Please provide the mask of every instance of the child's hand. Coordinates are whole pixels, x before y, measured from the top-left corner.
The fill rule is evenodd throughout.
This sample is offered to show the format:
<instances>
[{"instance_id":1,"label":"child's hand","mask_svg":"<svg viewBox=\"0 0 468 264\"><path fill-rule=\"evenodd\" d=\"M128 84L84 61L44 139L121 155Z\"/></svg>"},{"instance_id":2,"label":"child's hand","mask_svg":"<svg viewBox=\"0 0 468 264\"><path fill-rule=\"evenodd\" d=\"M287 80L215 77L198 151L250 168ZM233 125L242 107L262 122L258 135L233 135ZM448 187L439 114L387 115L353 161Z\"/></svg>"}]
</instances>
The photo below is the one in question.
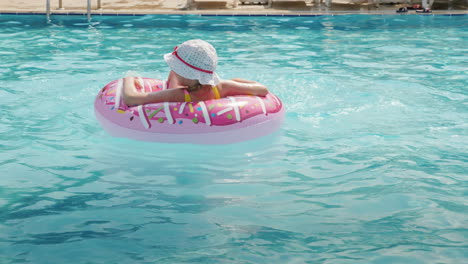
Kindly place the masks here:
<instances>
[{"instance_id":1,"label":"child's hand","mask_svg":"<svg viewBox=\"0 0 468 264\"><path fill-rule=\"evenodd\" d=\"M142 85L139 80L141 79L138 78L134 78L134 85L137 90L140 90L144 88L143 86L142 88Z\"/></svg>"}]
</instances>

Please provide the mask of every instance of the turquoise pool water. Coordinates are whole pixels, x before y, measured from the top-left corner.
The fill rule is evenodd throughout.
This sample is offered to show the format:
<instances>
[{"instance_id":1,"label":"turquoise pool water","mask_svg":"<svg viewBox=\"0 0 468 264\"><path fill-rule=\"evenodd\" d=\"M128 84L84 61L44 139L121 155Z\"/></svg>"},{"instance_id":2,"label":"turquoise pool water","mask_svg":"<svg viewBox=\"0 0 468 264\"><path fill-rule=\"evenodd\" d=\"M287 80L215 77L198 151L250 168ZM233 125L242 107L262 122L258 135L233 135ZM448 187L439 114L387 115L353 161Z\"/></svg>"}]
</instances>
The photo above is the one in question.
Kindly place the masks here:
<instances>
[{"instance_id":1,"label":"turquoise pool water","mask_svg":"<svg viewBox=\"0 0 468 264\"><path fill-rule=\"evenodd\" d=\"M50 24L41 16L4 16L0 17L0 263L399 263L462 263L468 260L467 148L468 112L468 16L392 16L250 17L152 16L122 17L93 17L91 25L81 16L54 16ZM288 113L281 132L274 136L234 145L208 146L148 143L109 137L94 118L93 101L100 87L132 70L148 77L164 78L168 72L161 56L179 43L191 38L203 38L215 45L220 56L219 74L224 78L242 77L263 82L284 101Z\"/></svg>"}]
</instances>

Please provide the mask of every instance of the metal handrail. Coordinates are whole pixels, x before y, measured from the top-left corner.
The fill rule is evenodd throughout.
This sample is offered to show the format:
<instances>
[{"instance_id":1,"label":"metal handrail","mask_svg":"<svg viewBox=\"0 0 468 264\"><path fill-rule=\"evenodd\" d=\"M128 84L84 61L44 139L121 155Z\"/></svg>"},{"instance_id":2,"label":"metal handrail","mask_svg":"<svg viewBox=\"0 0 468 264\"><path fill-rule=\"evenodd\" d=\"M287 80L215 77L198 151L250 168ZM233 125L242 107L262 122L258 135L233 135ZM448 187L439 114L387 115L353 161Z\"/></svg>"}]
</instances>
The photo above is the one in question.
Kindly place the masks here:
<instances>
[{"instance_id":1,"label":"metal handrail","mask_svg":"<svg viewBox=\"0 0 468 264\"><path fill-rule=\"evenodd\" d=\"M50 8L50 0L47 0L46 3L46 15L48 20L50 17L50 11L51 13Z\"/></svg>"},{"instance_id":2,"label":"metal handrail","mask_svg":"<svg viewBox=\"0 0 468 264\"><path fill-rule=\"evenodd\" d=\"M51 12L51 7L50 0L46 0L46 14L48 19L50 18ZM91 17L91 2L92 2L91 0L87 0L87 16L89 20ZM102 2L101 0L97 0L97 10L101 10L102 8ZM58 10L64 10L63 4L63 0L59 0L59 5Z\"/></svg>"},{"instance_id":3,"label":"metal handrail","mask_svg":"<svg viewBox=\"0 0 468 264\"><path fill-rule=\"evenodd\" d=\"M95 9L99 10L102 9L102 2L101 0L97 0L97 8ZM60 10L64 10L63 4L63 0L59 0L59 5L58 9Z\"/></svg>"},{"instance_id":4,"label":"metal handrail","mask_svg":"<svg viewBox=\"0 0 468 264\"><path fill-rule=\"evenodd\" d=\"M91 0L88 0L87 3L87 17L89 21L91 18Z\"/></svg>"}]
</instances>

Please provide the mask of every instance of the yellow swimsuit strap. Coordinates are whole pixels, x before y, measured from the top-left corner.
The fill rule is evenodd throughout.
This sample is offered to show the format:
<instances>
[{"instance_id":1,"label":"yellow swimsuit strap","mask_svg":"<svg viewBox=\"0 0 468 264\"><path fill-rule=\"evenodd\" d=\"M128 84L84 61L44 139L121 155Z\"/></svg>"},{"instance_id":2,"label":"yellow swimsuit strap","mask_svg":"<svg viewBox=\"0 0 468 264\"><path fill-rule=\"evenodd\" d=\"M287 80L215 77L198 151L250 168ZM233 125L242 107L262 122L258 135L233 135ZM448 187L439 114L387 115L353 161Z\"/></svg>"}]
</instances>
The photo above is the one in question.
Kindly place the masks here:
<instances>
[{"instance_id":1,"label":"yellow swimsuit strap","mask_svg":"<svg viewBox=\"0 0 468 264\"><path fill-rule=\"evenodd\" d=\"M221 98L217 86L213 86L212 89L213 92L215 96L215 99L219 99ZM188 89L184 89L184 92L185 102L189 102L193 101L191 99L190 93L186 90Z\"/></svg>"},{"instance_id":2,"label":"yellow swimsuit strap","mask_svg":"<svg viewBox=\"0 0 468 264\"><path fill-rule=\"evenodd\" d=\"M213 86L212 88L213 90L214 96L215 94L215 99L220 99L220 97L221 99L220 94L218 90L217 86Z\"/></svg>"},{"instance_id":3,"label":"yellow swimsuit strap","mask_svg":"<svg viewBox=\"0 0 468 264\"><path fill-rule=\"evenodd\" d=\"M191 99L191 97L188 91L186 90L188 89L184 89L185 102L189 102L193 101Z\"/></svg>"}]
</instances>

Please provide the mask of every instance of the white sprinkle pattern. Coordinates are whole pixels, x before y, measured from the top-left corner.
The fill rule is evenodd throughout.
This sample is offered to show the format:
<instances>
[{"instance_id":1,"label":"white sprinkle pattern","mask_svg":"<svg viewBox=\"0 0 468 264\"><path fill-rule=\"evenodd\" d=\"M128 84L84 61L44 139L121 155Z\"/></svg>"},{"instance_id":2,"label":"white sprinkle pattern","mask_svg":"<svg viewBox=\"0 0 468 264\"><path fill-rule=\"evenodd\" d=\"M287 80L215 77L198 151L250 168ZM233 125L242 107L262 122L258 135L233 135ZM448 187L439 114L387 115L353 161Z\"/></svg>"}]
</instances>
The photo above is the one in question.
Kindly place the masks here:
<instances>
[{"instance_id":1,"label":"white sprinkle pattern","mask_svg":"<svg viewBox=\"0 0 468 264\"><path fill-rule=\"evenodd\" d=\"M167 119L170 124L173 124L174 122L174 121L171 114L169 104L169 102L165 102L164 105L164 109L166 116Z\"/></svg>"},{"instance_id":2,"label":"white sprinkle pattern","mask_svg":"<svg viewBox=\"0 0 468 264\"><path fill-rule=\"evenodd\" d=\"M120 106L121 96L123 85L123 80L122 78L118 80L116 93L115 98L115 109L119 109Z\"/></svg>"},{"instance_id":3,"label":"white sprinkle pattern","mask_svg":"<svg viewBox=\"0 0 468 264\"><path fill-rule=\"evenodd\" d=\"M219 116L223 114L232 110L234 109L231 107L228 108L224 109L218 112L217 113L218 117Z\"/></svg>"},{"instance_id":4,"label":"white sprinkle pattern","mask_svg":"<svg viewBox=\"0 0 468 264\"><path fill-rule=\"evenodd\" d=\"M266 107L263 101L260 97L256 96L256 97L260 104L263 112L266 116L267 115L266 108Z\"/></svg>"},{"instance_id":5,"label":"white sprinkle pattern","mask_svg":"<svg viewBox=\"0 0 468 264\"><path fill-rule=\"evenodd\" d=\"M211 122L209 114L206 107L205 103L201 101L200 103L199 101L200 108L201 106L202 111L205 121L205 122L209 127L211 124Z\"/></svg>"},{"instance_id":6,"label":"white sprinkle pattern","mask_svg":"<svg viewBox=\"0 0 468 264\"><path fill-rule=\"evenodd\" d=\"M238 121L238 122L241 120L240 116L240 112L236 101L234 97L228 97L231 101L234 108L235 115L236 117L236 121Z\"/></svg>"},{"instance_id":7,"label":"white sprinkle pattern","mask_svg":"<svg viewBox=\"0 0 468 264\"><path fill-rule=\"evenodd\" d=\"M144 109L142 105L139 105L137 109L138 109L138 113L139 113L140 120L145 128L148 129L150 128L149 119L148 121L144 112Z\"/></svg>"},{"instance_id":8,"label":"white sprinkle pattern","mask_svg":"<svg viewBox=\"0 0 468 264\"><path fill-rule=\"evenodd\" d=\"M180 107L179 112L179 114L182 114L186 104L186 102L183 102Z\"/></svg>"}]
</instances>

